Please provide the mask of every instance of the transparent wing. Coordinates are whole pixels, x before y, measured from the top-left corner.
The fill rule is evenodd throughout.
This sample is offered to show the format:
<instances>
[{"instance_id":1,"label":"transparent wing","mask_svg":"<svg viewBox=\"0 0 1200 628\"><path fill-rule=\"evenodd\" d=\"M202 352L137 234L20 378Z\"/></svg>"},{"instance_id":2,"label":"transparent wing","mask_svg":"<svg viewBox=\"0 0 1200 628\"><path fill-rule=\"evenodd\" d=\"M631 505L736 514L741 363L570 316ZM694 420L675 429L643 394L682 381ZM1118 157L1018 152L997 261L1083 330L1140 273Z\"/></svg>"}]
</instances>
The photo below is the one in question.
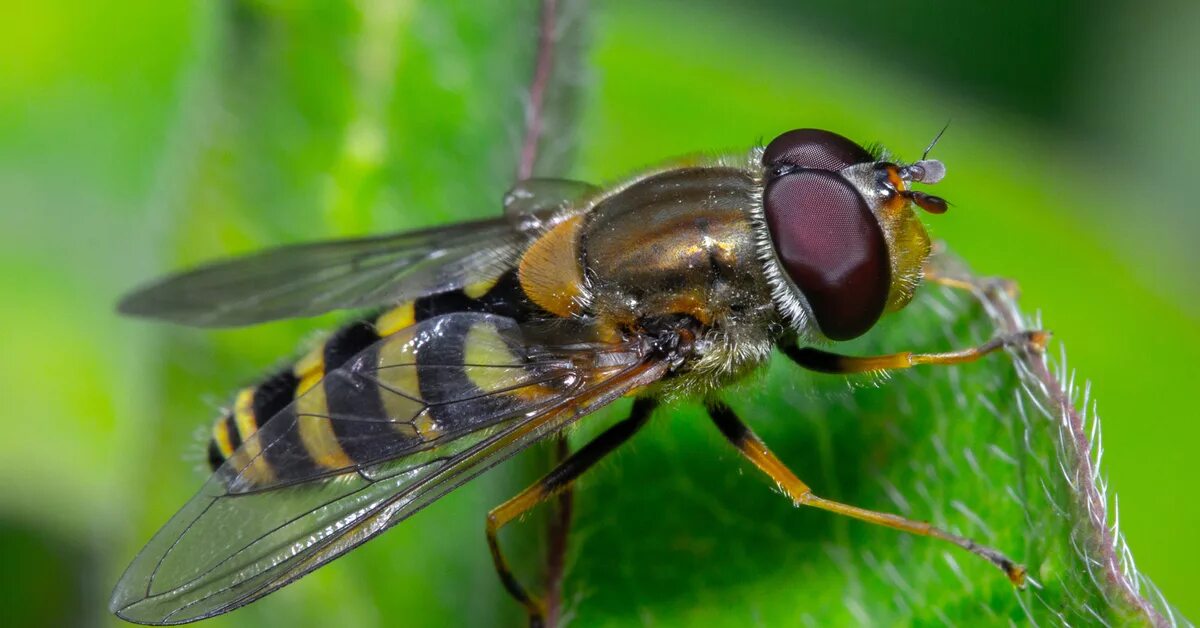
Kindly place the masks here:
<instances>
[{"instance_id":1,"label":"transparent wing","mask_svg":"<svg viewBox=\"0 0 1200 628\"><path fill-rule=\"evenodd\" d=\"M506 194L503 202L505 216L517 230L528 231L540 230L546 227L545 221L546 217L561 217L564 210L580 205L580 201L599 194L602 189L589 183L574 180L553 178L540 178L521 181L515 184Z\"/></svg>"},{"instance_id":2,"label":"transparent wing","mask_svg":"<svg viewBox=\"0 0 1200 628\"><path fill-rule=\"evenodd\" d=\"M226 612L261 597L350 550L526 446L616 398L659 379L668 367L633 344L533 344L510 319L480 314L452 314L428 320L382 340L355 357L262 426L150 541L119 581L111 602L112 611L132 622L156 624L184 623ZM332 440L321 442L321 434L340 442L343 457L355 450L353 464L333 455ZM360 451L341 438L340 426L360 435Z\"/></svg>"},{"instance_id":3,"label":"transparent wing","mask_svg":"<svg viewBox=\"0 0 1200 628\"><path fill-rule=\"evenodd\" d=\"M269 249L243 257L219 261L157 281L128 295L117 305L120 313L203 327L243 326L283 318L312 316L337 309L371 307L457 287L496 274L512 260L528 237L512 229L502 218L385 236L309 243Z\"/></svg>"},{"instance_id":4,"label":"transparent wing","mask_svg":"<svg viewBox=\"0 0 1200 628\"><path fill-rule=\"evenodd\" d=\"M226 327L248 325L277 319L312 316L333 310L387 305L433 293L459 288L472 282L493 278L508 267L541 226L572 212L573 202L597 189L585 183L556 179L540 179L521 182L505 196L506 216L502 217L392 235L301 244L270 249L240 258L219 261L159 280L128 295L117 305L120 313L203 327Z\"/></svg>"}]
</instances>

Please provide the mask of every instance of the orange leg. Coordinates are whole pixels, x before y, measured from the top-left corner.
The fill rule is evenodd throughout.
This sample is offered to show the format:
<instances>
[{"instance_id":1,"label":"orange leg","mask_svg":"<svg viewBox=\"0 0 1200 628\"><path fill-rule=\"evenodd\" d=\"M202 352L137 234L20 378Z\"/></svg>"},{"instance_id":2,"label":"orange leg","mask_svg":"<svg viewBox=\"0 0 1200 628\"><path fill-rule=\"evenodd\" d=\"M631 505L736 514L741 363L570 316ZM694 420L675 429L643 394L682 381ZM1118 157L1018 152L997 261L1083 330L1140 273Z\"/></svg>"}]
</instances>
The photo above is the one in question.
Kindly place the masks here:
<instances>
[{"instance_id":1,"label":"orange leg","mask_svg":"<svg viewBox=\"0 0 1200 628\"><path fill-rule=\"evenodd\" d=\"M867 522L949 542L987 560L1002 570L1015 586L1024 586L1026 571L1024 567L1014 562L998 551L961 536L953 534L924 522L913 521L894 514L872 511L818 497L776 457L756 434L738 418L728 406L718 402L710 402L707 408L711 418L722 433L734 446L756 466L773 480L797 506L810 506Z\"/></svg>"},{"instance_id":2,"label":"orange leg","mask_svg":"<svg viewBox=\"0 0 1200 628\"><path fill-rule=\"evenodd\" d=\"M501 528L528 512L541 503L563 493L581 474L634 435L648 420L656 404L653 399L637 399L629 417L611 427L573 454L535 483L488 513L486 523L486 536L496 569L506 589L528 611L531 628L541 628L545 624L546 606L543 600L529 593L512 572L499 546L498 535Z\"/></svg>"},{"instance_id":3,"label":"orange leg","mask_svg":"<svg viewBox=\"0 0 1200 628\"><path fill-rule=\"evenodd\" d=\"M942 353L920 353L906 352L870 357L856 357L846 356L809 347L783 346L784 353L798 365L807 369L830 374L846 374L903 369L919 365L950 365L973 362L988 354L1009 346L1024 346L1034 351L1043 351L1050 334L1044 331L1031 331L996 338L977 347Z\"/></svg>"},{"instance_id":4,"label":"orange leg","mask_svg":"<svg viewBox=\"0 0 1200 628\"><path fill-rule=\"evenodd\" d=\"M1019 287L1016 281L1007 278L995 277L977 279L956 277L942 274L934 266L927 264L923 270L923 280L943 286L974 293L987 292L998 289L1006 293L1014 299L1019 296Z\"/></svg>"}]
</instances>

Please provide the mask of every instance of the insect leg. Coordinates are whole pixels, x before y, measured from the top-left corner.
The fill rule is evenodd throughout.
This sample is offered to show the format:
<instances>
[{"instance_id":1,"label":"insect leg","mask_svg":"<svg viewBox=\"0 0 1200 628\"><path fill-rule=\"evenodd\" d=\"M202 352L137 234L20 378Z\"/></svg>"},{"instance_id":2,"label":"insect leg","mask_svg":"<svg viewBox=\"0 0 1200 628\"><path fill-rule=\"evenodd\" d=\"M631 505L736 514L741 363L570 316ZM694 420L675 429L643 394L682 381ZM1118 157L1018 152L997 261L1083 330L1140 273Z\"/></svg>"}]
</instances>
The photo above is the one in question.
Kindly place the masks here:
<instances>
[{"instance_id":1,"label":"insect leg","mask_svg":"<svg viewBox=\"0 0 1200 628\"><path fill-rule=\"evenodd\" d=\"M966 349L941 353L919 353L907 352L867 357L846 356L809 347L798 347L790 344L783 347L784 353L799 366L814 371L833 374L845 374L903 369L919 365L952 365L975 361L988 354L1009 346L1023 346L1038 352L1043 351L1050 334L1044 331L1029 331L995 338L979 346Z\"/></svg>"},{"instance_id":2,"label":"insect leg","mask_svg":"<svg viewBox=\"0 0 1200 628\"><path fill-rule=\"evenodd\" d=\"M545 607L543 601L529 594L521 583L515 577L501 551L498 541L498 531L512 521L528 512L541 503L556 496L569 487L584 472L635 434L647 421L657 403L654 399L637 399L629 417L612 426L577 451L535 483L488 513L486 524L487 539L497 571L506 589L530 613L530 626L543 626Z\"/></svg>"},{"instance_id":3,"label":"insect leg","mask_svg":"<svg viewBox=\"0 0 1200 628\"><path fill-rule=\"evenodd\" d=\"M1020 291L1017 282L1011 279L1000 277L978 278L969 278L957 277L941 272L934 264L926 264L923 270L923 280L942 286L975 294L992 292L998 289L1006 293L1010 298L1016 298Z\"/></svg>"},{"instance_id":4,"label":"insect leg","mask_svg":"<svg viewBox=\"0 0 1200 628\"><path fill-rule=\"evenodd\" d=\"M719 402L709 402L707 406L708 413L724 436L745 456L776 483L795 504L813 507L918 535L940 539L951 543L987 560L1002 570L1015 585L1023 587L1026 573L1025 568L1009 559L999 551L933 526L929 523L909 520L894 514L872 511L818 497L769 450L763 441L744 424L729 407Z\"/></svg>"}]
</instances>

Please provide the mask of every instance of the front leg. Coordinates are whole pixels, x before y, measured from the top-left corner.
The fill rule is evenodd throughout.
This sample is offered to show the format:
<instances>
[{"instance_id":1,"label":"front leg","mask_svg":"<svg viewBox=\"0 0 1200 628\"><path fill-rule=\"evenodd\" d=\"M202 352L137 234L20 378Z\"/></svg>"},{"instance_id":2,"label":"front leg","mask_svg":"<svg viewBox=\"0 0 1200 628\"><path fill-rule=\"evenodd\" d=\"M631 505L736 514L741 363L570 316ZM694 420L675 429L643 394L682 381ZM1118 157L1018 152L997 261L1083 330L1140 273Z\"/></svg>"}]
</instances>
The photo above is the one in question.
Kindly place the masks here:
<instances>
[{"instance_id":1,"label":"front leg","mask_svg":"<svg viewBox=\"0 0 1200 628\"><path fill-rule=\"evenodd\" d=\"M848 356L809 347L798 347L794 345L783 345L782 350L793 362L806 369L829 374L848 374L906 369L919 365L950 365L973 362L988 354L1009 346L1023 346L1035 352L1043 351L1050 335L1047 331L1029 331L998 337L979 346L961 350L939 353L921 353L907 352L867 357Z\"/></svg>"}]
</instances>

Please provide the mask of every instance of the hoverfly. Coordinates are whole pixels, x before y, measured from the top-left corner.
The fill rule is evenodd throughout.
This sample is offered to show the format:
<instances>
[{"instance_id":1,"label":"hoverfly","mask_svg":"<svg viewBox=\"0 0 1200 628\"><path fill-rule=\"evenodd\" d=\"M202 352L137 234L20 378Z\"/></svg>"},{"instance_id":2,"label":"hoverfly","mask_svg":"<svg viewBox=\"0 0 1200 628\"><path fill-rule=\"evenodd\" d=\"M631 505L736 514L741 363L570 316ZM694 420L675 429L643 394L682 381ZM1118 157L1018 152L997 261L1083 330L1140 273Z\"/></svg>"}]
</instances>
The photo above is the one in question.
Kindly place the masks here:
<instances>
[{"instance_id":1,"label":"hoverfly","mask_svg":"<svg viewBox=\"0 0 1200 628\"><path fill-rule=\"evenodd\" d=\"M1023 585L1025 569L997 551L930 525L823 499L792 473L716 394L722 386L765 364L775 346L804 369L844 374L966 362L1015 343L1039 349L1046 336L1032 332L949 353L847 357L813 346L858 337L912 299L932 247L913 205L935 214L946 211L945 200L910 188L912 183L936 184L946 172L941 162L925 158L900 166L831 131L800 128L740 155L680 160L605 188L563 180L526 180L506 194L504 216L408 233L283 247L181 273L135 292L119 304L123 313L206 327L238 326L347 308L387 308L342 328L293 365L238 393L231 411L214 424L208 455L214 473L200 491L151 539L120 579L110 609L128 621L151 624L183 623L221 614L256 600L351 550L501 461L620 397L634 397L631 414L567 458L544 478L486 515L486 537L503 585L539 624L544 605L511 574L497 540L499 529L570 485L580 474L635 434L665 397L685 396L702 400L720 432L796 503L952 543L995 564L1017 585Z\"/></svg>"}]
</instances>

